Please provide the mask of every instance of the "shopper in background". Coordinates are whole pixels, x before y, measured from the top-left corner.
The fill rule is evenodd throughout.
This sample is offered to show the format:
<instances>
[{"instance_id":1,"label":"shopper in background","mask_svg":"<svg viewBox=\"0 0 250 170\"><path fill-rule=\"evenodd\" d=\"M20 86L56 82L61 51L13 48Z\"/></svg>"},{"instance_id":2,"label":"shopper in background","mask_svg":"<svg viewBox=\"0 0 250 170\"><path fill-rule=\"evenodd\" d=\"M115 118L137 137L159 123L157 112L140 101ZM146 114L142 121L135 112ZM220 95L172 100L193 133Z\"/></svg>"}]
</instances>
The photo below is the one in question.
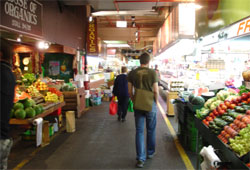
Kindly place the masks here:
<instances>
[{"instance_id":1,"label":"shopper in background","mask_svg":"<svg viewBox=\"0 0 250 170\"><path fill-rule=\"evenodd\" d=\"M160 87L161 83L160 85L161 78L160 71L158 69L158 65L155 65L155 69L158 79L158 84Z\"/></svg>"},{"instance_id":2,"label":"shopper in background","mask_svg":"<svg viewBox=\"0 0 250 170\"><path fill-rule=\"evenodd\" d=\"M9 137L9 122L11 110L13 106L14 93L15 83L15 78L13 73L12 72L11 64L10 63L12 56L12 48L10 43L2 39L1 38L0 47L0 60L1 82L1 99L0 97L1 103L1 110L0 115L1 113L0 119L1 117L0 123L1 121L0 142L0 169L7 169L7 165L8 157L13 141Z\"/></svg>"},{"instance_id":3,"label":"shopper in background","mask_svg":"<svg viewBox=\"0 0 250 170\"><path fill-rule=\"evenodd\" d=\"M135 122L136 128L136 144L137 162L136 167L142 168L146 160L146 153L148 159L152 159L155 153L156 137L156 119L157 107L156 105L158 101L158 79L155 70L149 68L150 57L148 53L143 53L140 57L140 62L141 66L138 68L130 72L128 76L128 84L129 94L134 103ZM146 118L147 138L147 149L145 152L144 137L144 122ZM148 108L153 108L149 111L144 106L144 101L150 101L146 102L152 105ZM137 109L141 102L142 109ZM138 103L139 94L142 92L141 96ZM132 92L135 91L135 94ZM145 92L145 94L142 93Z\"/></svg>"},{"instance_id":4,"label":"shopper in background","mask_svg":"<svg viewBox=\"0 0 250 170\"><path fill-rule=\"evenodd\" d=\"M127 74L127 69L126 67L122 67L121 70L122 74L118 75L115 80L114 85L113 92L114 96L117 96L118 100L118 121L120 121L124 122L126 117L128 106L129 97L128 90L128 84L127 77L126 72Z\"/></svg>"}]
</instances>

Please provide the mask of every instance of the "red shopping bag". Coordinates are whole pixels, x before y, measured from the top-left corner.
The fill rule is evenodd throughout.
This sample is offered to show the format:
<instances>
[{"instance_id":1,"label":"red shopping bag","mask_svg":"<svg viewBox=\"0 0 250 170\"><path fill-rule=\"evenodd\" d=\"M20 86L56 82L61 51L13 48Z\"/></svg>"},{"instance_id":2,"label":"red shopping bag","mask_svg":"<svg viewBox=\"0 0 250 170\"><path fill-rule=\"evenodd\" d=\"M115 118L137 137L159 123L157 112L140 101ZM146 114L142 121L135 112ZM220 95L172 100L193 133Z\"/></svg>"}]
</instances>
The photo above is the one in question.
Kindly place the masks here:
<instances>
[{"instance_id":1,"label":"red shopping bag","mask_svg":"<svg viewBox=\"0 0 250 170\"><path fill-rule=\"evenodd\" d=\"M117 103L115 101L115 97L112 97L111 104L110 102L109 109L109 114L112 115L116 115L117 114L118 108Z\"/></svg>"}]
</instances>

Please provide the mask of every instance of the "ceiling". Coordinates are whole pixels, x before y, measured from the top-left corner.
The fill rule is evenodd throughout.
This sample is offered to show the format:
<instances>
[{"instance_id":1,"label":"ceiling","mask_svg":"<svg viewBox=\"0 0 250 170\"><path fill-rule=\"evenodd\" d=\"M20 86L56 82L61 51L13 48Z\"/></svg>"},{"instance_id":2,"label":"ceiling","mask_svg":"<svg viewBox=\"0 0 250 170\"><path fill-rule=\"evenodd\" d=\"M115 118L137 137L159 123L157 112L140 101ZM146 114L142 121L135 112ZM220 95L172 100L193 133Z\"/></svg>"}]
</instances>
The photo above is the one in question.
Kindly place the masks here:
<instances>
[{"instance_id":1,"label":"ceiling","mask_svg":"<svg viewBox=\"0 0 250 170\"><path fill-rule=\"evenodd\" d=\"M97 17L98 31L98 36L101 40L124 41L130 45L132 49L140 50L146 47L152 49L153 42L156 38L159 29L162 25L168 15L170 11L172 6L177 5L176 0L61 0L66 5L90 5L91 7L92 16ZM127 28L116 28L116 21L127 21Z\"/></svg>"}]
</instances>

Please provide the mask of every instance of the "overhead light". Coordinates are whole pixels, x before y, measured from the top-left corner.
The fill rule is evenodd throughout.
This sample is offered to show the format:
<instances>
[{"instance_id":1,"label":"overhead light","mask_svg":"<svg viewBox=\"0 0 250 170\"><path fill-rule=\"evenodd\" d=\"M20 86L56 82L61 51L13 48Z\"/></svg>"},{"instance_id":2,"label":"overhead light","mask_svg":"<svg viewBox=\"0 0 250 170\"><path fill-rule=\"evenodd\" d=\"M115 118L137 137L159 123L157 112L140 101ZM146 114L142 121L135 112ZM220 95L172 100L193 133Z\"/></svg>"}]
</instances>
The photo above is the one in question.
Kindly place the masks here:
<instances>
[{"instance_id":1,"label":"overhead light","mask_svg":"<svg viewBox=\"0 0 250 170\"><path fill-rule=\"evenodd\" d=\"M49 47L49 43L48 42L40 41L38 44L38 48L41 49L48 49Z\"/></svg>"},{"instance_id":2,"label":"overhead light","mask_svg":"<svg viewBox=\"0 0 250 170\"><path fill-rule=\"evenodd\" d=\"M202 6L198 4L195 4L195 9L198 10L202 8Z\"/></svg>"},{"instance_id":3,"label":"overhead light","mask_svg":"<svg viewBox=\"0 0 250 170\"><path fill-rule=\"evenodd\" d=\"M127 21L116 21L116 27L126 28L127 26Z\"/></svg>"},{"instance_id":4,"label":"overhead light","mask_svg":"<svg viewBox=\"0 0 250 170\"><path fill-rule=\"evenodd\" d=\"M21 38L19 36L17 39L17 42L21 42Z\"/></svg>"},{"instance_id":5,"label":"overhead light","mask_svg":"<svg viewBox=\"0 0 250 170\"><path fill-rule=\"evenodd\" d=\"M135 16L131 16L131 20L134 21L135 20Z\"/></svg>"},{"instance_id":6,"label":"overhead light","mask_svg":"<svg viewBox=\"0 0 250 170\"><path fill-rule=\"evenodd\" d=\"M92 22L93 21L93 17L91 15L89 18L89 22Z\"/></svg>"},{"instance_id":7,"label":"overhead light","mask_svg":"<svg viewBox=\"0 0 250 170\"><path fill-rule=\"evenodd\" d=\"M120 47L125 47L123 48L128 47L128 48L131 47L127 44L107 44L107 47L115 47L119 48Z\"/></svg>"},{"instance_id":8,"label":"overhead light","mask_svg":"<svg viewBox=\"0 0 250 170\"><path fill-rule=\"evenodd\" d=\"M138 31L136 31L135 34L135 36L138 36Z\"/></svg>"}]
</instances>

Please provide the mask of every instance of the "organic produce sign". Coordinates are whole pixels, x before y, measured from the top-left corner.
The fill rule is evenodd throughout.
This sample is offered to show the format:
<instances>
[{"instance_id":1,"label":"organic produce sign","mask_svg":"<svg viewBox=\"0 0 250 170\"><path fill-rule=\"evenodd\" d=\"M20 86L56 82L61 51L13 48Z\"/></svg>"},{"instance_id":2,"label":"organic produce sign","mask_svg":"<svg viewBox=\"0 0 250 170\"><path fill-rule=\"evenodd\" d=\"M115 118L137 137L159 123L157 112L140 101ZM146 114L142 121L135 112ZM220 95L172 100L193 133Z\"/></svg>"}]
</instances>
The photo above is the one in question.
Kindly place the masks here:
<instances>
[{"instance_id":1,"label":"organic produce sign","mask_svg":"<svg viewBox=\"0 0 250 170\"><path fill-rule=\"evenodd\" d=\"M38 1L34 0L1 0L1 11L0 9L1 14L0 27L10 29L15 31L32 35L38 37L42 37L42 14L43 6Z\"/></svg>"}]
</instances>

